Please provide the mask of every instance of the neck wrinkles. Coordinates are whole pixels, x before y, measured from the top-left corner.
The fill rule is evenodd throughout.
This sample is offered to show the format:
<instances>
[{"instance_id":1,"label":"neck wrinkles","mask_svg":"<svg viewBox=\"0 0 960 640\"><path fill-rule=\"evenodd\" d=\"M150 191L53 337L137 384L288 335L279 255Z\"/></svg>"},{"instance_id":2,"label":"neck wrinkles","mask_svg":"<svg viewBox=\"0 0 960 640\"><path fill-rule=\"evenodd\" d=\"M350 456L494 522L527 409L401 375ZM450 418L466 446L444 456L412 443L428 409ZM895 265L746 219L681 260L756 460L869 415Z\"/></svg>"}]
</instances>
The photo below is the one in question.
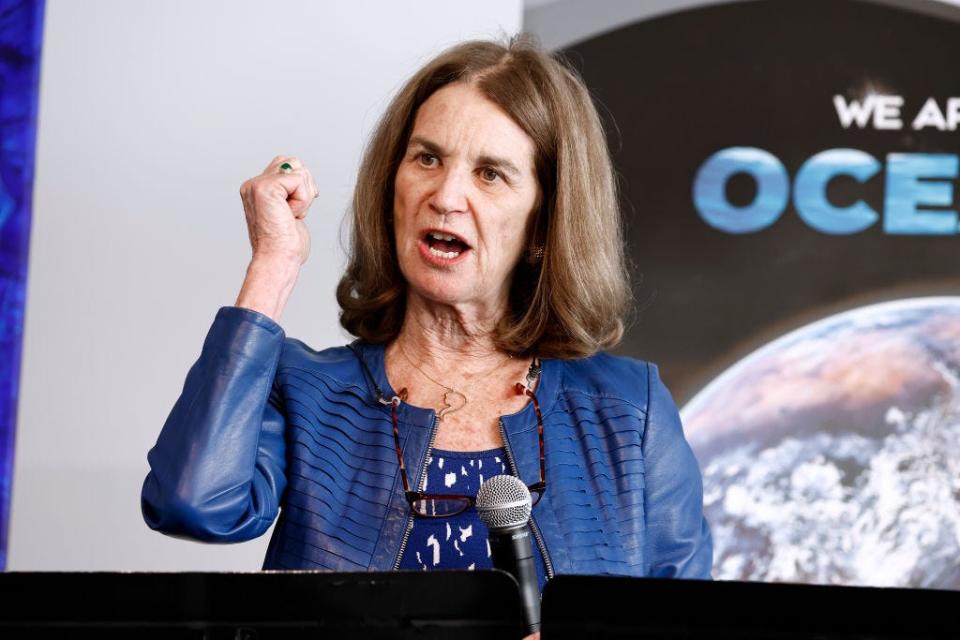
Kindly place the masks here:
<instances>
[{"instance_id":1,"label":"neck wrinkles","mask_svg":"<svg viewBox=\"0 0 960 640\"><path fill-rule=\"evenodd\" d=\"M483 373L505 359L506 353L497 348L493 338L496 326L506 309L505 303L492 309L462 308L432 303L412 294L408 299L403 326L396 341L413 360L432 371L448 370L451 362L456 362L458 371L469 377L474 374Z\"/></svg>"}]
</instances>

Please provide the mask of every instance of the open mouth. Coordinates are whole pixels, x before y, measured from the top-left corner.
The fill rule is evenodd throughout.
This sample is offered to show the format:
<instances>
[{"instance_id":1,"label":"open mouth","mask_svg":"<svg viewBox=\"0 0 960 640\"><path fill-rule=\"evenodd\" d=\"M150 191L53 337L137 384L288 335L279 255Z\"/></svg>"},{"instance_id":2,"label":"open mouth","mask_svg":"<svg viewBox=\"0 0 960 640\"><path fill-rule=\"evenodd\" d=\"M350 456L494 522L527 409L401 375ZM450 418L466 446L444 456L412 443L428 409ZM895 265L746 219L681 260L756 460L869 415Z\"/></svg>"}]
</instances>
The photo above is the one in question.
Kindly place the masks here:
<instances>
[{"instance_id":1,"label":"open mouth","mask_svg":"<svg viewBox=\"0 0 960 640\"><path fill-rule=\"evenodd\" d=\"M428 231L424 236L423 240L427 245L429 253L436 257L448 260L455 259L470 249L470 246L460 238L452 234L441 231Z\"/></svg>"}]
</instances>

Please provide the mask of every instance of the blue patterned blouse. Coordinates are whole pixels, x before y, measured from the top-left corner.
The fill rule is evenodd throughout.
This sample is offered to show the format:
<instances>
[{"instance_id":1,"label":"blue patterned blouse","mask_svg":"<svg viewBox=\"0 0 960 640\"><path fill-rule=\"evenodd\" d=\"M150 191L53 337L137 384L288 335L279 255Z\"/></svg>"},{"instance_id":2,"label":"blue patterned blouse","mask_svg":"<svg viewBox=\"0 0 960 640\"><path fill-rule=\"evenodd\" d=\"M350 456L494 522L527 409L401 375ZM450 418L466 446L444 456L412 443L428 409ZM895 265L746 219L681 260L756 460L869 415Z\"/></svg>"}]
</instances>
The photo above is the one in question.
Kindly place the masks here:
<instances>
[{"instance_id":1,"label":"blue patterned blouse","mask_svg":"<svg viewBox=\"0 0 960 640\"><path fill-rule=\"evenodd\" d=\"M415 518L414 523L399 569L404 570L466 569L489 569L493 567L487 537L488 531L473 506L463 513L447 518ZM475 495L485 478L508 473L506 453L504 447L478 452L449 451L433 449L427 459L427 477L422 491L439 494ZM541 593L545 582L545 571L542 554L532 535L531 537Z\"/></svg>"}]
</instances>

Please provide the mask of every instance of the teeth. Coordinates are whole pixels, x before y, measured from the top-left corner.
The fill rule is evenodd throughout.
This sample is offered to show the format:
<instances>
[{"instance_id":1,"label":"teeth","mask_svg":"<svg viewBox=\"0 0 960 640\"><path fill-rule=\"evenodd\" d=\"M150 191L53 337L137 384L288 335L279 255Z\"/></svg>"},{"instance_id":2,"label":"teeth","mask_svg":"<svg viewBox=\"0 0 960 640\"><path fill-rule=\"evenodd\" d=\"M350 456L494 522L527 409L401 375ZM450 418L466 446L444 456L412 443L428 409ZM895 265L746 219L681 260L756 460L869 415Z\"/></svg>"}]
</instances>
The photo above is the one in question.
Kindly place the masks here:
<instances>
[{"instance_id":1,"label":"teeth","mask_svg":"<svg viewBox=\"0 0 960 640\"><path fill-rule=\"evenodd\" d=\"M453 236L448 234L444 234L436 232L430 232L431 237L438 240L448 241L452 241L456 238Z\"/></svg>"},{"instance_id":2,"label":"teeth","mask_svg":"<svg viewBox=\"0 0 960 640\"><path fill-rule=\"evenodd\" d=\"M460 255L460 252L453 251L451 252L444 252L432 247L429 250L433 255L447 259L451 259L455 258Z\"/></svg>"}]
</instances>

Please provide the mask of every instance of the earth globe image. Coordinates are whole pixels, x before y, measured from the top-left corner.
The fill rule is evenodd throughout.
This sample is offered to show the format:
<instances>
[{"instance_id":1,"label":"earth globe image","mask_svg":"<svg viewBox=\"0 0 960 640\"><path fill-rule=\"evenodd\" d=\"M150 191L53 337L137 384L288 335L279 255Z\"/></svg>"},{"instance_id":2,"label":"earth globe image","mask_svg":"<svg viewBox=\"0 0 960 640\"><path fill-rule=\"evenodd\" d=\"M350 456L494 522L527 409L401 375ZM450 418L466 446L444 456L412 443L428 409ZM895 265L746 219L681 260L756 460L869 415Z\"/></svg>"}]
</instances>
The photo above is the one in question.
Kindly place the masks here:
<instances>
[{"instance_id":1,"label":"earth globe image","mask_svg":"<svg viewBox=\"0 0 960 640\"><path fill-rule=\"evenodd\" d=\"M703 471L705 513L715 535L714 578L735 580L960 589L960 296L905 299L866 306L822 319L774 340L730 367L697 394L681 411L686 433Z\"/></svg>"}]
</instances>

